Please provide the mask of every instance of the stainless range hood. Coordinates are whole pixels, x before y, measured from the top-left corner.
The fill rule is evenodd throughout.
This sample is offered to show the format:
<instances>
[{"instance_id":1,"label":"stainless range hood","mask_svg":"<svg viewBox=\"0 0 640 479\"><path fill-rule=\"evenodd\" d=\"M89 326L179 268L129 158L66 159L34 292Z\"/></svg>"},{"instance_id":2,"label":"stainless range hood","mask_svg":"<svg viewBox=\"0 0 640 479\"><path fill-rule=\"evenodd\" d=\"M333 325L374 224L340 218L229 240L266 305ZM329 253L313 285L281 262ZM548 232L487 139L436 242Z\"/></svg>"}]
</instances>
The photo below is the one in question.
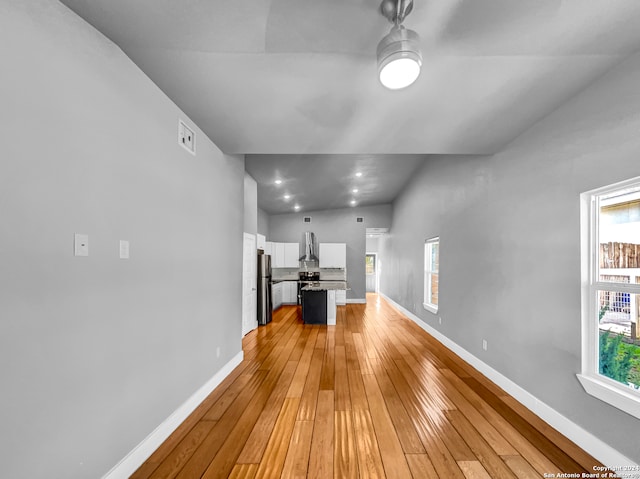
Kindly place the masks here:
<instances>
[{"instance_id":1,"label":"stainless range hood","mask_svg":"<svg viewBox=\"0 0 640 479\"><path fill-rule=\"evenodd\" d=\"M299 258L299 261L318 261L318 256L317 258L316 251L315 236L313 232L304 232L305 237L304 239L305 243L304 248L305 254Z\"/></svg>"}]
</instances>

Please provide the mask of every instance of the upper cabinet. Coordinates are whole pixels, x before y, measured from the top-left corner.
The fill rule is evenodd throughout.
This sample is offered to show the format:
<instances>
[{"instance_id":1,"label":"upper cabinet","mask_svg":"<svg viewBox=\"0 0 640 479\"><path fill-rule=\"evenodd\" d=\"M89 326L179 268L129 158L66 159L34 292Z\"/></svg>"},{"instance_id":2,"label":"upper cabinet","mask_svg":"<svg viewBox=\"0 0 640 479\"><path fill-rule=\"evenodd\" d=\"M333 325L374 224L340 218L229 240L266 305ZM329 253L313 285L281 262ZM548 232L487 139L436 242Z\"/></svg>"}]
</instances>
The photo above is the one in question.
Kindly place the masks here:
<instances>
[{"instance_id":1,"label":"upper cabinet","mask_svg":"<svg viewBox=\"0 0 640 479\"><path fill-rule=\"evenodd\" d=\"M284 243L284 267L291 268L295 268L299 267L299 247L298 243Z\"/></svg>"},{"instance_id":2,"label":"upper cabinet","mask_svg":"<svg viewBox=\"0 0 640 479\"><path fill-rule=\"evenodd\" d=\"M320 268L346 268L346 243L320 243L319 248L319 264Z\"/></svg>"},{"instance_id":3,"label":"upper cabinet","mask_svg":"<svg viewBox=\"0 0 640 479\"><path fill-rule=\"evenodd\" d=\"M284 243L280 243L274 242L272 245L272 267L280 268L284 267L285 261L285 254Z\"/></svg>"},{"instance_id":4,"label":"upper cabinet","mask_svg":"<svg viewBox=\"0 0 640 479\"><path fill-rule=\"evenodd\" d=\"M266 246L266 239L264 235L258 234L257 235L257 249L265 250Z\"/></svg>"},{"instance_id":5,"label":"upper cabinet","mask_svg":"<svg viewBox=\"0 0 640 479\"><path fill-rule=\"evenodd\" d=\"M272 268L299 268L299 247L298 243L289 243L267 242L265 244L265 254L271 254L271 262Z\"/></svg>"}]
</instances>

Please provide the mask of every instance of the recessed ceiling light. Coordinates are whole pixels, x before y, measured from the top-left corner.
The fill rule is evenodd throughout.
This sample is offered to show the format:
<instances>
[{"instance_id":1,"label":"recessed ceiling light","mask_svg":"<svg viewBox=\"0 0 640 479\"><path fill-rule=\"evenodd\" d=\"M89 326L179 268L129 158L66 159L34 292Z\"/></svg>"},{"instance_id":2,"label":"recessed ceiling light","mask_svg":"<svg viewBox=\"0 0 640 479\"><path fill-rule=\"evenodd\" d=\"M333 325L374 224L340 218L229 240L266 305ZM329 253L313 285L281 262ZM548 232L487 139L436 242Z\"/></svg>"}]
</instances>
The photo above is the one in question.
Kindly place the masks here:
<instances>
[{"instance_id":1,"label":"recessed ceiling light","mask_svg":"<svg viewBox=\"0 0 640 479\"><path fill-rule=\"evenodd\" d=\"M354 206L356 205L356 200L354 199L355 200L351 200L350 203L353 207Z\"/></svg>"},{"instance_id":2,"label":"recessed ceiling light","mask_svg":"<svg viewBox=\"0 0 640 479\"><path fill-rule=\"evenodd\" d=\"M278 185L279 185L283 182L282 181L281 179L277 179L276 181L275 179L275 184Z\"/></svg>"},{"instance_id":3,"label":"recessed ceiling light","mask_svg":"<svg viewBox=\"0 0 640 479\"><path fill-rule=\"evenodd\" d=\"M300 209L300 205L297 205L297 203L294 207L294 208L296 211Z\"/></svg>"},{"instance_id":4,"label":"recessed ceiling light","mask_svg":"<svg viewBox=\"0 0 640 479\"><path fill-rule=\"evenodd\" d=\"M360 191L356 188L355 187L352 191L353 194L354 192L354 194L359 192Z\"/></svg>"},{"instance_id":5,"label":"recessed ceiling light","mask_svg":"<svg viewBox=\"0 0 640 479\"><path fill-rule=\"evenodd\" d=\"M285 200L289 200L291 197L291 195L287 194L285 194L284 197Z\"/></svg>"},{"instance_id":6,"label":"recessed ceiling light","mask_svg":"<svg viewBox=\"0 0 640 479\"><path fill-rule=\"evenodd\" d=\"M362 172L356 172L355 176L357 177L361 177L362 176Z\"/></svg>"}]
</instances>

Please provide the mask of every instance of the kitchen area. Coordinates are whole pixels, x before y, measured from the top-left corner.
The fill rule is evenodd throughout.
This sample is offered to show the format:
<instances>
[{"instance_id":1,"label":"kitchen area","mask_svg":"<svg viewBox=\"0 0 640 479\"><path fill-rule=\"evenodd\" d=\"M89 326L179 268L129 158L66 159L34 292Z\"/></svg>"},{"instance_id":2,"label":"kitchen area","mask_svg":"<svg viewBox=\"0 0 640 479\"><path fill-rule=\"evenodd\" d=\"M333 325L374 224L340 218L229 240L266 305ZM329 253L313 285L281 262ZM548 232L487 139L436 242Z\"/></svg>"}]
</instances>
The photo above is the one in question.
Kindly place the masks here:
<instances>
[{"instance_id":1,"label":"kitchen area","mask_svg":"<svg viewBox=\"0 0 640 479\"><path fill-rule=\"evenodd\" d=\"M271 321L272 312L284 305L298 305L299 319L306 324L317 324L336 325L336 306L346 305L346 292L349 288L347 281L346 258L346 243L317 243L313 232L305 232L301 243L287 242L267 242L264 237L258 234L258 284L258 325L264 325Z\"/></svg>"}]
</instances>

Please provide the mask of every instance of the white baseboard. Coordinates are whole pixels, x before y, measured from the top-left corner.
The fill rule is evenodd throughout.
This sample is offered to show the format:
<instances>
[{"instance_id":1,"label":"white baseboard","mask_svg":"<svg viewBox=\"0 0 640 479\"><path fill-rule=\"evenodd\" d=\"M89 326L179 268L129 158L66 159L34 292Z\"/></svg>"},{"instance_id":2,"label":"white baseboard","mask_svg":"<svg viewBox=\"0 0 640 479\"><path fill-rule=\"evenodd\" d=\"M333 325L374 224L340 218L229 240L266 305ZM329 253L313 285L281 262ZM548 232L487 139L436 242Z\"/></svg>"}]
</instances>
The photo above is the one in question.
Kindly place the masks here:
<instances>
[{"instance_id":1,"label":"white baseboard","mask_svg":"<svg viewBox=\"0 0 640 479\"><path fill-rule=\"evenodd\" d=\"M124 479L129 478L196 408L243 360L243 351L240 351L211 378L140 443L106 474L102 479Z\"/></svg>"},{"instance_id":2,"label":"white baseboard","mask_svg":"<svg viewBox=\"0 0 640 479\"><path fill-rule=\"evenodd\" d=\"M637 471L638 465L627 457L541 401L521 387L482 361L426 323L383 293L378 293L395 308L418 325L441 343L479 371L539 417L591 455L605 465L612 468L629 467Z\"/></svg>"},{"instance_id":3,"label":"white baseboard","mask_svg":"<svg viewBox=\"0 0 640 479\"><path fill-rule=\"evenodd\" d=\"M347 299L346 302L348 304L366 304L366 298L350 298L352 299Z\"/></svg>"}]
</instances>

